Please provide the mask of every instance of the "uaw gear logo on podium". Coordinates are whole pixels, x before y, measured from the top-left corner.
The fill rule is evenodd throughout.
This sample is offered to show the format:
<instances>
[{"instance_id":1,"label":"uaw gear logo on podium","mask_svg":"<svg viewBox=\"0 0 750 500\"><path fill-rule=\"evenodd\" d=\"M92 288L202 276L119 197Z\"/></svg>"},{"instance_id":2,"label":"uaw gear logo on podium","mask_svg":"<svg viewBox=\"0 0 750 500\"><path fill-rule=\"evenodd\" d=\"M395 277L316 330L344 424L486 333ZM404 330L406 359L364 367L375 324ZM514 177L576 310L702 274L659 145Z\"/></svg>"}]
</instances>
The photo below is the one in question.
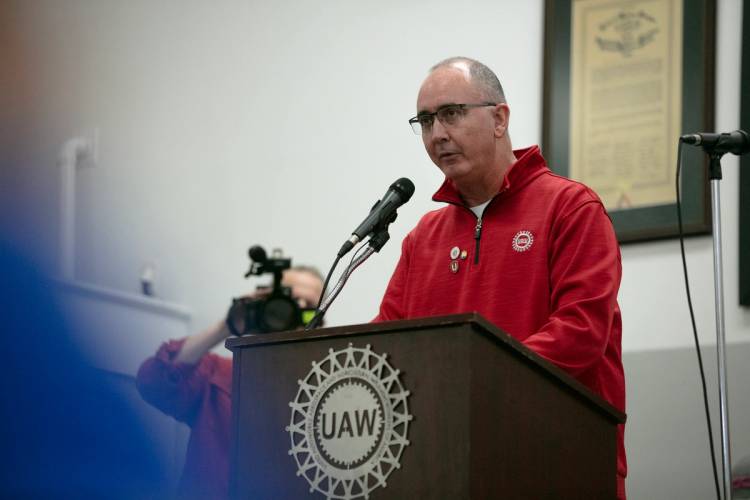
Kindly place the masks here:
<instances>
[{"instance_id":1,"label":"uaw gear logo on podium","mask_svg":"<svg viewBox=\"0 0 750 500\"><path fill-rule=\"evenodd\" d=\"M294 456L297 466L297 475L305 478L310 486L310 492L318 491L330 499L348 499L366 498L376 487L386 487L386 479L395 469L400 468L400 456L409 442L406 438L411 417L408 411L407 399L409 392L404 389L399 379L399 372L386 361L387 355L374 353L369 345L361 349L349 344L348 348L336 351L332 349L322 362L312 362L312 368L304 380L298 380L299 389L294 401L290 402L291 412L290 426L285 427L291 439L289 454Z\"/></svg>"}]
</instances>

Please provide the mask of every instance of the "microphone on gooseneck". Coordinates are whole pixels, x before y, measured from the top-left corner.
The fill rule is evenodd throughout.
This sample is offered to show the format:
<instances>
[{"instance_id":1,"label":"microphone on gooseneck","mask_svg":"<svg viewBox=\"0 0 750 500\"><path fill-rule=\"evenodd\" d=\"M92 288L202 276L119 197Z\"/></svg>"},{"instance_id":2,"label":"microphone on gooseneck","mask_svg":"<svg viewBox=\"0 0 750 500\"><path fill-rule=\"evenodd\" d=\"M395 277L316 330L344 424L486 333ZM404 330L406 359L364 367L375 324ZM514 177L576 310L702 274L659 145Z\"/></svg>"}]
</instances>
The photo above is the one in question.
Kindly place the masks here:
<instances>
[{"instance_id":1,"label":"microphone on gooseneck","mask_svg":"<svg viewBox=\"0 0 750 500\"><path fill-rule=\"evenodd\" d=\"M394 220L396 215L396 210L410 199L414 192L415 187L412 181L407 178L400 178L390 186L384 197L375 204L370 213L358 227L352 232L352 236L344 243L338 253L339 258L347 253L360 241L369 235L374 231L381 228Z\"/></svg>"}]
</instances>

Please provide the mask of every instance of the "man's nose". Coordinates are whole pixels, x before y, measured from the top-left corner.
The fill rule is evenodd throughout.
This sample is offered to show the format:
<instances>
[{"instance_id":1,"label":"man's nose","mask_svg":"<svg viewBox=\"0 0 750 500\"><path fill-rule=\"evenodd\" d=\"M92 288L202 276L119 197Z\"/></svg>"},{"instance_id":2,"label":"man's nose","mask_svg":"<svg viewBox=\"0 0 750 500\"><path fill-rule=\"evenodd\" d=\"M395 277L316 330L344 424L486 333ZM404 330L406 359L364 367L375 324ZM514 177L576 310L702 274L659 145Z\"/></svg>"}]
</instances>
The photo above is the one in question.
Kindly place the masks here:
<instances>
[{"instance_id":1,"label":"man's nose","mask_svg":"<svg viewBox=\"0 0 750 500\"><path fill-rule=\"evenodd\" d=\"M439 119L435 118L432 125L430 133L430 140L434 142L441 142L449 140L449 135L446 127Z\"/></svg>"}]
</instances>

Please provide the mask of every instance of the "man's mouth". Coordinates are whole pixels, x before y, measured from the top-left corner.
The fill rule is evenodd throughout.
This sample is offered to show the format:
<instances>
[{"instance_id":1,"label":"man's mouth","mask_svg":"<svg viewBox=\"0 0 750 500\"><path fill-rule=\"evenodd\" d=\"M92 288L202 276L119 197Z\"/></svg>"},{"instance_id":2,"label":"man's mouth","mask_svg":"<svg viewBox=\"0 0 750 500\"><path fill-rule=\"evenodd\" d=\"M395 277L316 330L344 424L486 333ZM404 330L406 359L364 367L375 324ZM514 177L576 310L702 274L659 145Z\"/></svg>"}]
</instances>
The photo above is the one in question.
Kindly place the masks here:
<instances>
[{"instance_id":1,"label":"man's mouth","mask_svg":"<svg viewBox=\"0 0 750 500\"><path fill-rule=\"evenodd\" d=\"M439 154L439 159L442 160L448 160L457 156L458 156L458 152L443 152Z\"/></svg>"}]
</instances>

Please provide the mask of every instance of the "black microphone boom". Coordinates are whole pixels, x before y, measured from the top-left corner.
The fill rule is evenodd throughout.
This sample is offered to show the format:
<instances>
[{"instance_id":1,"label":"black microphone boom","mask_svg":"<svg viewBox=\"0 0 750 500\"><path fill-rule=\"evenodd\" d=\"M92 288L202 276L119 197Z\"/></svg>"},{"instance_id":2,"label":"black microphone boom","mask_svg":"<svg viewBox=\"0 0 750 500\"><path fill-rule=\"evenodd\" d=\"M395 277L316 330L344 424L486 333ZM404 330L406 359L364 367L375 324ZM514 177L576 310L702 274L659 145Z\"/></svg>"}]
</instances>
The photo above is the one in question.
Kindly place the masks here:
<instances>
[{"instance_id":1,"label":"black microphone boom","mask_svg":"<svg viewBox=\"0 0 750 500\"><path fill-rule=\"evenodd\" d=\"M342 246L337 255L341 257L350 251L354 245L366 237L377 229L381 229L395 219L397 209L409 200L413 194L415 188L413 182L407 178L400 178L391 185L383 198L377 202L369 214L365 219L353 232L351 237Z\"/></svg>"},{"instance_id":2,"label":"black microphone boom","mask_svg":"<svg viewBox=\"0 0 750 500\"><path fill-rule=\"evenodd\" d=\"M684 135L680 137L681 142L692 145L700 146L708 153L719 154L732 153L736 155L742 155L750 152L750 137L744 130L736 130L736 131L725 133L697 133Z\"/></svg>"}]
</instances>

